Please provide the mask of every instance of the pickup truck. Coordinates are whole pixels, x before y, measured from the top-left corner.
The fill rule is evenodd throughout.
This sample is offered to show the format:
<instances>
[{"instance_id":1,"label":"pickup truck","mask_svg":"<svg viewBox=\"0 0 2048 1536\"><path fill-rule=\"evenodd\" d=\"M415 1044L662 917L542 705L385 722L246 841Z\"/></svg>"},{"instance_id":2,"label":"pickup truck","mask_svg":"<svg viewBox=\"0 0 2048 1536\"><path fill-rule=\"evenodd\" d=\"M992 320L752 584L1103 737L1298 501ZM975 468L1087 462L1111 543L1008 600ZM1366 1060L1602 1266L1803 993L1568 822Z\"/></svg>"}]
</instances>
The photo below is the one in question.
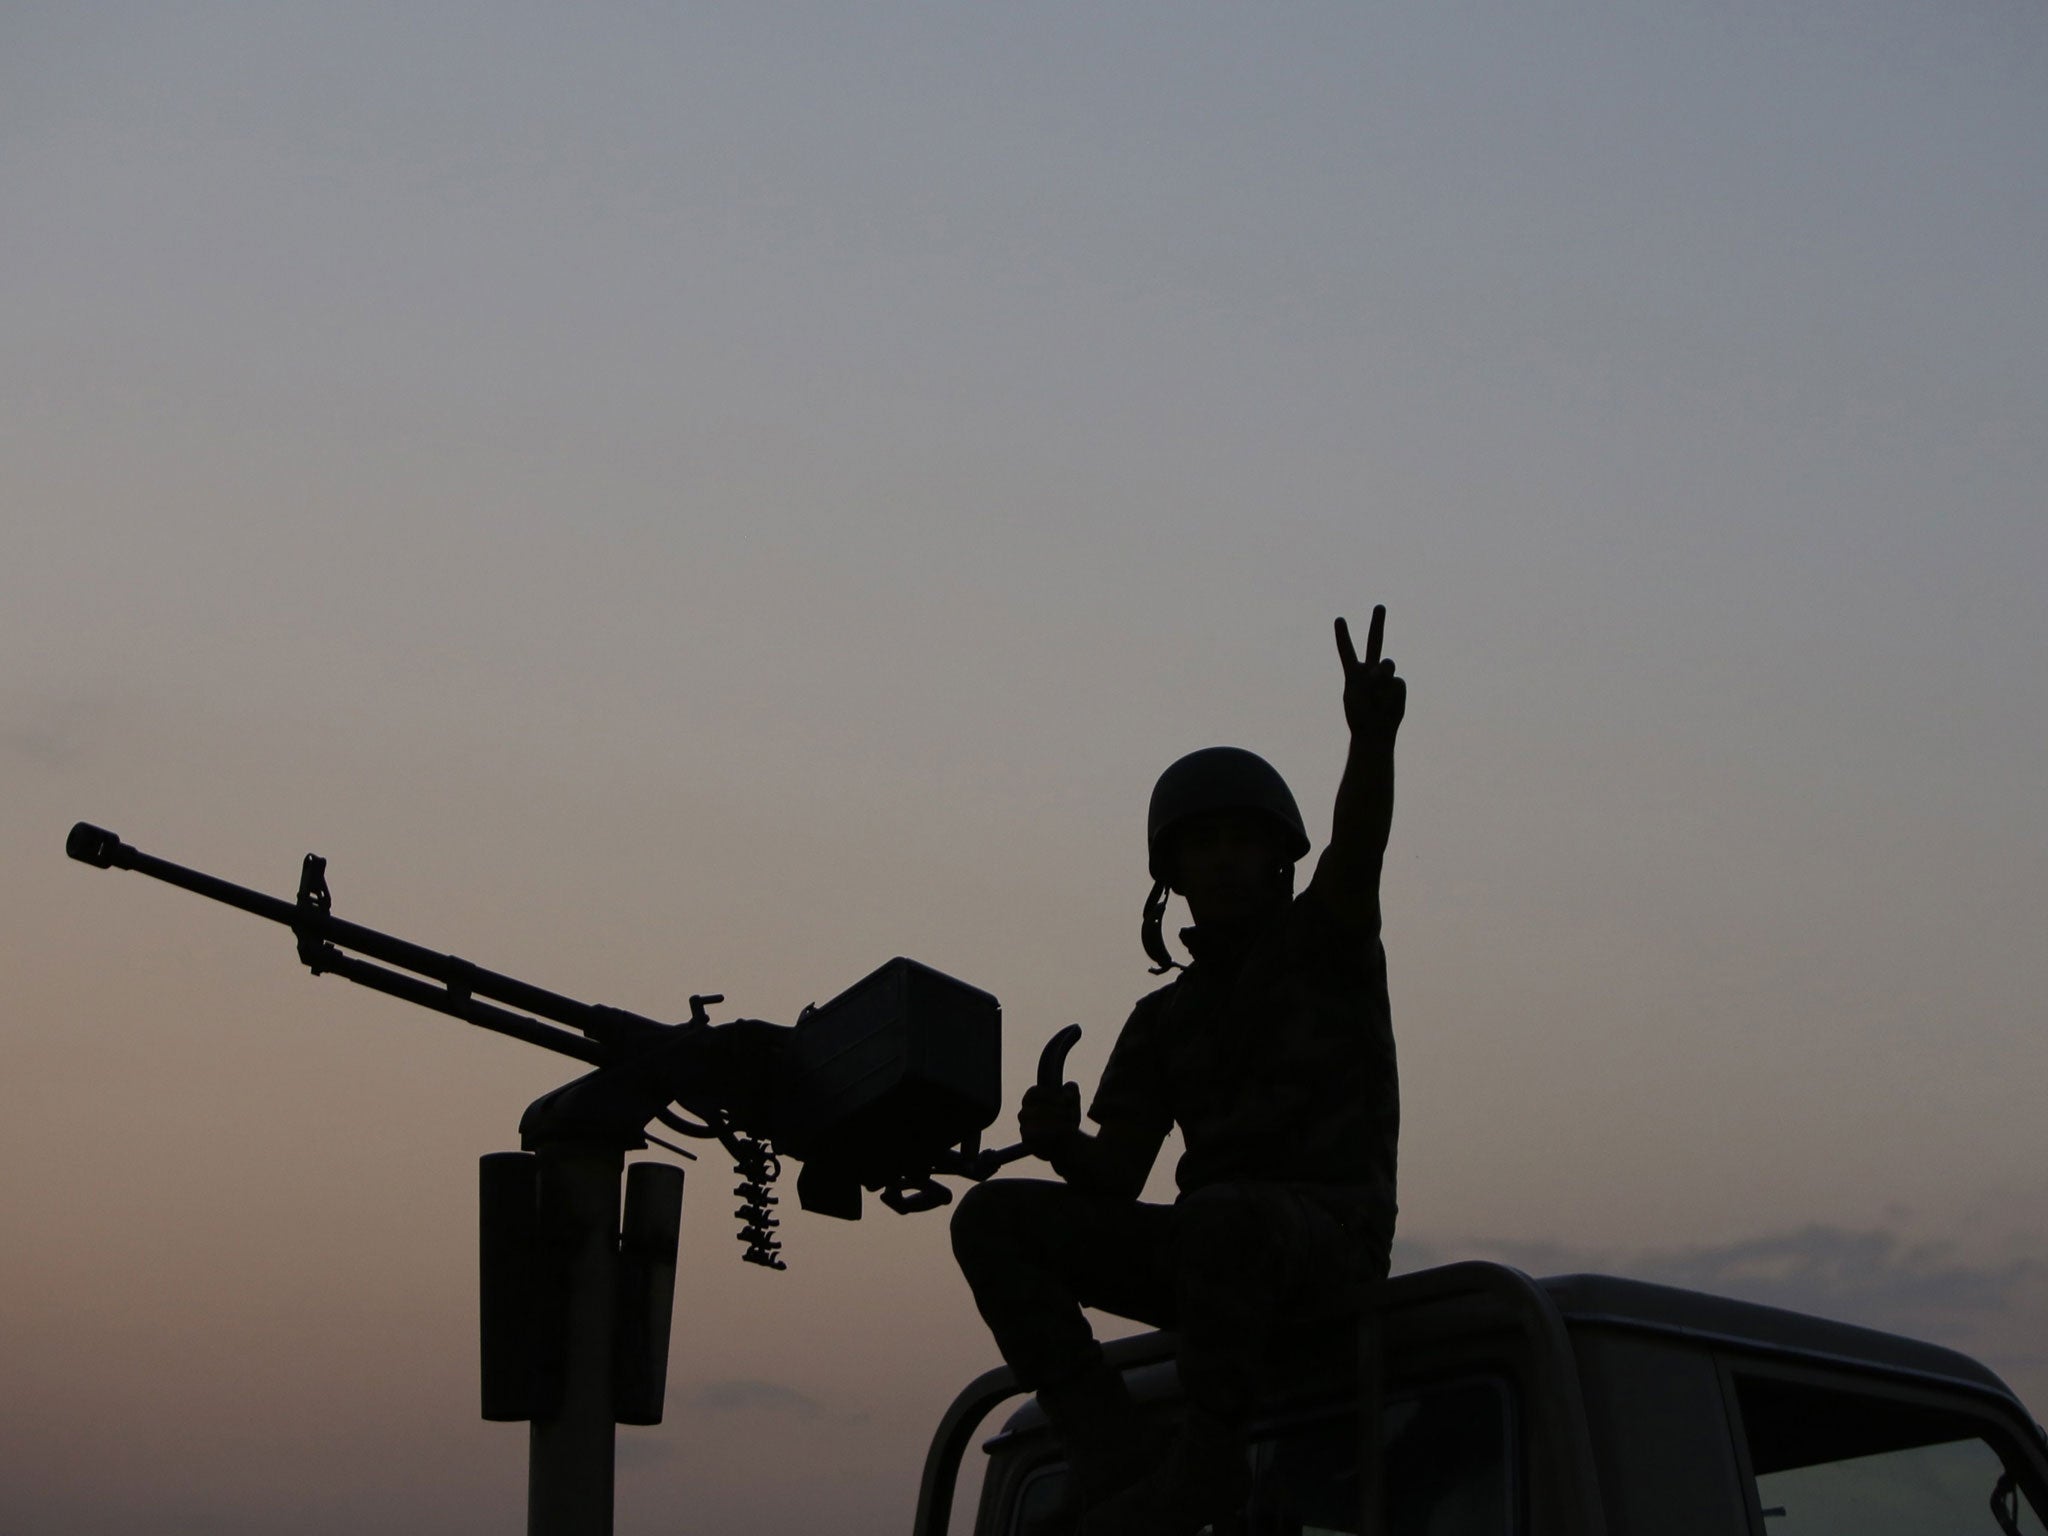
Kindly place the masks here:
<instances>
[{"instance_id":1,"label":"pickup truck","mask_svg":"<svg viewBox=\"0 0 2048 1536\"><path fill-rule=\"evenodd\" d=\"M1244 1520L1247 1536L1329 1536L1360 1531L1366 1491L1377 1481L1381 1531L1398 1536L2048 1536L2048 1438L2003 1381L1979 1363L1945 1348L1848 1324L1640 1281L1582 1273L1537 1280L1507 1266L1469 1261L1399 1276L1386 1283L1366 1327L1355 1316L1307 1323L1290 1338L1248 1448L1254 1478ZM982 1447L986 1454L975 1536L1014 1536L1059 1498L1064 1471L1059 1444L1028 1397ZM926 1458L914 1536L946 1536L963 1458L990 1415L1021 1390L1005 1368L971 1381L943 1416ZM1170 1420L1177 1398L1171 1335L1147 1332L1106 1346L1144 1412Z\"/></svg>"}]
</instances>

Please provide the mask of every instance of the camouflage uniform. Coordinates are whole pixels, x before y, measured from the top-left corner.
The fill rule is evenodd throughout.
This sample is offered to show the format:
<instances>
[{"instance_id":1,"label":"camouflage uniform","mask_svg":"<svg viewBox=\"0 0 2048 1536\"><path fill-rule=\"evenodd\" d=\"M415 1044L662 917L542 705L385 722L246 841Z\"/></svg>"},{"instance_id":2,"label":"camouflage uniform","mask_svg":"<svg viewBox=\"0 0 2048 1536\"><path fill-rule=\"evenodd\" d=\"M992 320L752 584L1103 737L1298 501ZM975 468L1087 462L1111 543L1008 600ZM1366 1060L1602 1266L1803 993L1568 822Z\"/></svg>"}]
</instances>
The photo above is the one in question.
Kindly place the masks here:
<instances>
[{"instance_id":1,"label":"camouflage uniform","mask_svg":"<svg viewBox=\"0 0 2048 1536\"><path fill-rule=\"evenodd\" d=\"M1295 899L1233 955L1217 953L1198 931L1184 932L1195 961L1179 978L1140 1001L1119 1037L1088 1114L1098 1123L1160 1133L1178 1123L1187 1148L1177 1167L1178 1200L1167 1207L1044 1181L1002 1179L969 1192L953 1222L956 1253L1000 1348L1024 1385L1035 1389L1081 1376L1101 1355L1080 1309L1087 1306L1181 1333L1180 1375L1191 1402L1226 1420L1239 1421L1255 1396L1275 1324L1343 1307L1361 1282L1385 1277L1394 1222L1399 1101L1383 950L1376 936L1346 932L1311 891Z\"/></svg>"}]
</instances>

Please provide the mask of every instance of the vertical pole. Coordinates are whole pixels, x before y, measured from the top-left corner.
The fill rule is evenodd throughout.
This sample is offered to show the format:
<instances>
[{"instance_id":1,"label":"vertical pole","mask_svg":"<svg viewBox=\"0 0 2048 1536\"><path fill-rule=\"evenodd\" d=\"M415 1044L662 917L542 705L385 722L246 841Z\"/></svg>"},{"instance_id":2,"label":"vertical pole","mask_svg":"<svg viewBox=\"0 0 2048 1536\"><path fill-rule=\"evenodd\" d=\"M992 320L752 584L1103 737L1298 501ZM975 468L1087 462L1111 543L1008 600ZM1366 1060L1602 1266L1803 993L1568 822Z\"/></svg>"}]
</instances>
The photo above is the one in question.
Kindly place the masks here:
<instances>
[{"instance_id":1,"label":"vertical pole","mask_svg":"<svg viewBox=\"0 0 2048 1536\"><path fill-rule=\"evenodd\" d=\"M1385 1386L1383 1320L1379 1304L1381 1286L1369 1282L1362 1287L1358 1344L1358 1484L1360 1503L1358 1530L1361 1536L1384 1536L1385 1506L1384 1471L1384 1394Z\"/></svg>"},{"instance_id":2,"label":"vertical pole","mask_svg":"<svg viewBox=\"0 0 2048 1536\"><path fill-rule=\"evenodd\" d=\"M612 1377L619 1239L619 1207L623 1152L617 1141L549 1140L535 1146L539 1159L539 1234L561 1334L543 1345L543 1388L529 1432L528 1536L611 1536L613 1526L614 1406Z\"/></svg>"}]
</instances>

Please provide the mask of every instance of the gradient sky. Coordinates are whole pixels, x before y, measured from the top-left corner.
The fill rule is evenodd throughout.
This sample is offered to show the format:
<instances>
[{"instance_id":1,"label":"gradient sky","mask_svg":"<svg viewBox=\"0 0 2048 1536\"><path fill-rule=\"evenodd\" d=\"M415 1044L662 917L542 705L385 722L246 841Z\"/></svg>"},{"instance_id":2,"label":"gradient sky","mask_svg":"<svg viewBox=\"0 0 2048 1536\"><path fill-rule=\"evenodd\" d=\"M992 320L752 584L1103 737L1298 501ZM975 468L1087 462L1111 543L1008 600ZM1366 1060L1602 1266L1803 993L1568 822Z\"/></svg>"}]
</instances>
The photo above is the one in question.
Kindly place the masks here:
<instances>
[{"instance_id":1,"label":"gradient sky","mask_svg":"<svg viewBox=\"0 0 2048 1536\"><path fill-rule=\"evenodd\" d=\"M308 848L326 855L340 913L591 999L674 1017L694 990L783 1021L900 952L987 987L1005 1003L1012 1091L1046 1034L1083 1020L1076 1074L1091 1084L1144 974L1142 809L1157 769L1197 745L1253 745L1290 776L1320 842L1344 745L1329 619L1383 602L1412 698L1384 905L1406 1110L1400 1267L1489 1253L1541 1270L1600 1266L1818 1309L1964 1346L2048 1404L2048 1030L2048 433L2048 16L2015 0L1665 6L10 5L0 17L0 950L11 985L0 1143L0 1524L12 1534L505 1531L523 1509L523 1432L475 1418L474 1170L565 1063L299 970L283 932L156 884L63 861L72 820L283 895ZM789 1221L786 1275L741 1266L722 1169L692 1171L666 1426L622 1433L620 1531L888 1532L907 1525L925 1439L953 1389L993 1359L946 1252L943 1217Z\"/></svg>"}]
</instances>

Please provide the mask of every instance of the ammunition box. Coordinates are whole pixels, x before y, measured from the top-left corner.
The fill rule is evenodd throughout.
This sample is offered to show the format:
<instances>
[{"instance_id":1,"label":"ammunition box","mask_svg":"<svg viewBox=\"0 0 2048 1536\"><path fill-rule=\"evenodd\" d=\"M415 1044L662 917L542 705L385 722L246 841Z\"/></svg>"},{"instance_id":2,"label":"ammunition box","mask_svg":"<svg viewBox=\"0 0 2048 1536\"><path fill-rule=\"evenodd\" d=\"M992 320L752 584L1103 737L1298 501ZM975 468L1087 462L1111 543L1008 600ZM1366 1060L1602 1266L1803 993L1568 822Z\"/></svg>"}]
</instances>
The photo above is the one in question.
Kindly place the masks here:
<instances>
[{"instance_id":1,"label":"ammunition box","mask_svg":"<svg viewBox=\"0 0 2048 1536\"><path fill-rule=\"evenodd\" d=\"M779 1151L875 1188L930 1174L933 1158L991 1125L1001 1108L999 1003L992 995L900 956L797 1020L786 1056L774 1140Z\"/></svg>"}]
</instances>

